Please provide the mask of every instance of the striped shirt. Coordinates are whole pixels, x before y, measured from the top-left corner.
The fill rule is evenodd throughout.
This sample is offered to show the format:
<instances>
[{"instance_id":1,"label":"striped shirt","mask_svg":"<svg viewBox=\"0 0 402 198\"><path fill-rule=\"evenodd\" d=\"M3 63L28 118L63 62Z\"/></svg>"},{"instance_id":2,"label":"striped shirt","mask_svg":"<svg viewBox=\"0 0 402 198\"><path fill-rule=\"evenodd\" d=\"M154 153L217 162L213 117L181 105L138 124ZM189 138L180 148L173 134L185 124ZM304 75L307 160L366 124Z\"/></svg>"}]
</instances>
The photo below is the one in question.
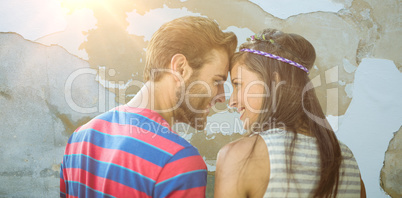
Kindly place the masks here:
<instances>
[{"instance_id":1,"label":"striped shirt","mask_svg":"<svg viewBox=\"0 0 402 198\"><path fill-rule=\"evenodd\" d=\"M318 146L314 137L298 134L295 143L292 162L292 168L293 174L288 174L287 168L286 151L293 139L293 133L288 133L279 129L272 129L260 134L265 141L268 148L270 163L270 180L264 198L270 198L274 197L278 198L287 197L313 197L314 190L318 187L318 183L320 178L320 156ZM340 175L338 187L338 197L360 197L360 191L361 187L360 182L360 172L356 161L351 151L347 146L340 142L340 144L343 160L340 169Z\"/></svg>"},{"instance_id":2,"label":"striped shirt","mask_svg":"<svg viewBox=\"0 0 402 198\"><path fill-rule=\"evenodd\" d=\"M195 147L171 130L168 123L157 113L148 109L141 109L124 106L120 106L96 117L86 124L77 129L69 138L61 166L60 179L60 197L205 197L207 174L206 164Z\"/></svg>"}]
</instances>

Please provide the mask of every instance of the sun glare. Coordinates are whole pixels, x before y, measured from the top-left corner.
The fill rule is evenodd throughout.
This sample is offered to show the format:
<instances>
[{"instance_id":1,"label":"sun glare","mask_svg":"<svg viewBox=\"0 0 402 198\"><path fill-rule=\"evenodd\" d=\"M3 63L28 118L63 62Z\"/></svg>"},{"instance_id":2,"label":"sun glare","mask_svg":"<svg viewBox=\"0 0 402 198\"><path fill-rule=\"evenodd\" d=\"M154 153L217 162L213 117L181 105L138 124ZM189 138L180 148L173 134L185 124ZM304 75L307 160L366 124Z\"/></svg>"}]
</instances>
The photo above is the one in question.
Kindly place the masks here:
<instances>
[{"instance_id":1,"label":"sun glare","mask_svg":"<svg viewBox=\"0 0 402 198\"><path fill-rule=\"evenodd\" d=\"M61 4L63 8L66 8L70 10L70 12L71 12L76 9L85 8L91 8L101 5L106 7L108 4L112 2L113 1L109 2L108 0L61 0Z\"/></svg>"}]
</instances>

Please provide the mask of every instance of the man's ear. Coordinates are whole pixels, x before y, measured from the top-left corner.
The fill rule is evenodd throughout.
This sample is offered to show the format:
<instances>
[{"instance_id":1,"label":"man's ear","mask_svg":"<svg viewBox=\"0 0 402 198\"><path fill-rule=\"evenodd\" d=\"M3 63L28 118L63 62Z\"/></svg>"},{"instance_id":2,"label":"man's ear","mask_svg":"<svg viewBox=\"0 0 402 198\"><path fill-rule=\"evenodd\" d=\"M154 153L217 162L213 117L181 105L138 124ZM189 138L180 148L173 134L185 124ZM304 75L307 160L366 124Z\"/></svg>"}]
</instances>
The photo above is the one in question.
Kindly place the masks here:
<instances>
[{"instance_id":1,"label":"man's ear","mask_svg":"<svg viewBox=\"0 0 402 198\"><path fill-rule=\"evenodd\" d=\"M176 54L172 57L171 62L171 69L172 69L175 80L179 82L184 80L184 81L188 80L191 76L193 72L193 69L190 67L186 58L183 54Z\"/></svg>"}]
</instances>

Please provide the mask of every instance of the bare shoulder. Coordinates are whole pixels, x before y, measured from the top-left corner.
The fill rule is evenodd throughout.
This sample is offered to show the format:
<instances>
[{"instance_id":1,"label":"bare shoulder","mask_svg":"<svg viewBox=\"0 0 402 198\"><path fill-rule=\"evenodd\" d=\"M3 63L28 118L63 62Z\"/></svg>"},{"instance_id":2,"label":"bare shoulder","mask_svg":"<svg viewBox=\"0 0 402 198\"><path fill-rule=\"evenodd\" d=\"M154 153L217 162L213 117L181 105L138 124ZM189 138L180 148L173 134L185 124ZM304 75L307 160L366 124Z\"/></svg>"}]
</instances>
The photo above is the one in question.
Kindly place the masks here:
<instances>
[{"instance_id":1,"label":"bare shoulder","mask_svg":"<svg viewBox=\"0 0 402 198\"><path fill-rule=\"evenodd\" d=\"M269 154L264 140L258 134L250 137L245 137L226 145L219 151L217 159L217 165L215 182L215 191L219 197L261 197L264 193L269 180ZM226 194L229 192L233 192L233 194Z\"/></svg>"},{"instance_id":2,"label":"bare shoulder","mask_svg":"<svg viewBox=\"0 0 402 198\"><path fill-rule=\"evenodd\" d=\"M244 137L230 143L221 148L218 154L218 158L224 159L222 158L224 158L236 156L236 158L240 160L241 159L247 157L247 155L252 149L257 140L257 136L252 136L254 137Z\"/></svg>"}]
</instances>

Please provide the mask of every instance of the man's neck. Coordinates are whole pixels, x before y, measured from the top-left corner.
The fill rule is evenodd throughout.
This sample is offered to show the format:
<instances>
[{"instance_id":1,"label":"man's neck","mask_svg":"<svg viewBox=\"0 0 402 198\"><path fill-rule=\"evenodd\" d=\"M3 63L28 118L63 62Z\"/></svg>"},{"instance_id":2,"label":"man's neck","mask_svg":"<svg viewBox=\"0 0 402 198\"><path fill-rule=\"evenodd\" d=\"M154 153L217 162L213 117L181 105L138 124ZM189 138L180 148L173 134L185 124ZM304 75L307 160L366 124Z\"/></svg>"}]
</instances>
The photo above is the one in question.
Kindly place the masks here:
<instances>
[{"instance_id":1,"label":"man's neck","mask_svg":"<svg viewBox=\"0 0 402 198\"><path fill-rule=\"evenodd\" d=\"M175 92L170 91L174 88L164 85L159 82L155 82L147 81L134 98L127 103L128 106L132 107L149 109L159 113L169 124L171 127L174 123L173 114L173 107L176 105L174 101L175 97L171 95L175 93Z\"/></svg>"}]
</instances>

